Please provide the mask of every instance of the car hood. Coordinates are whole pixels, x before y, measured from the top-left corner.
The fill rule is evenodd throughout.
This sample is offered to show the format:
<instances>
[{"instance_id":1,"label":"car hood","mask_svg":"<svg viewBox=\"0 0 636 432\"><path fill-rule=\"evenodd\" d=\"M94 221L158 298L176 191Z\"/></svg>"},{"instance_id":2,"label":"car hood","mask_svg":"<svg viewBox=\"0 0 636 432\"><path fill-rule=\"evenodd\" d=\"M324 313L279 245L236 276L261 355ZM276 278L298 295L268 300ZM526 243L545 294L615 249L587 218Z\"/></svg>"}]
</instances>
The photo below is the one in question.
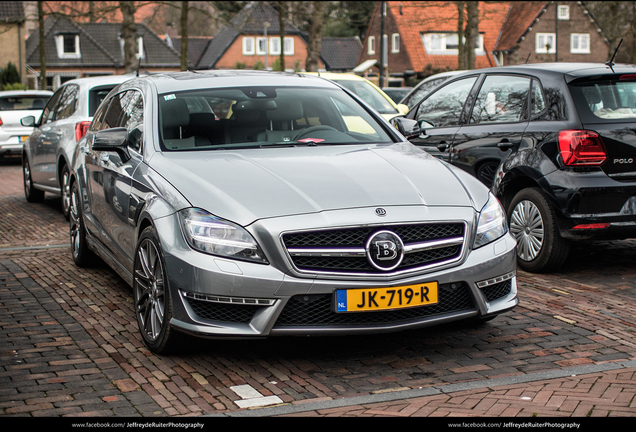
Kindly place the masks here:
<instances>
[{"instance_id":1,"label":"car hood","mask_svg":"<svg viewBox=\"0 0 636 432\"><path fill-rule=\"evenodd\" d=\"M390 145L343 145L316 147L265 148L234 151L229 150L188 152L156 153L149 162L151 167L168 181L195 207L209 211L217 216L245 226L259 219L361 207L422 205L433 206L470 206L481 209L488 197L488 191L484 186L468 180L472 193L468 192L461 175L452 168L408 143Z\"/></svg>"}]
</instances>

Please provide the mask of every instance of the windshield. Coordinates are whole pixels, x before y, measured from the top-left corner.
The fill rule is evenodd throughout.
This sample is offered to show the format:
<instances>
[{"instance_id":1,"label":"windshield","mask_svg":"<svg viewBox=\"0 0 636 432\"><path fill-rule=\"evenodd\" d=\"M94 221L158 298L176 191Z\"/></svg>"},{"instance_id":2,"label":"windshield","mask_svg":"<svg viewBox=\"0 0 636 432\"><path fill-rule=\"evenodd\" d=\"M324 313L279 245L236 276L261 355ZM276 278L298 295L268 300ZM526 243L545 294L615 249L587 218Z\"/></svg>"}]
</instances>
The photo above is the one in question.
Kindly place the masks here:
<instances>
[{"instance_id":1,"label":"windshield","mask_svg":"<svg viewBox=\"0 0 636 432\"><path fill-rule=\"evenodd\" d=\"M394 114L399 113L383 95L375 88L366 81L348 80L333 80L355 94L380 113L383 114Z\"/></svg>"},{"instance_id":2,"label":"windshield","mask_svg":"<svg viewBox=\"0 0 636 432\"><path fill-rule=\"evenodd\" d=\"M310 145L376 143L392 143L391 139L378 122L350 96L338 89L283 87L253 87L208 89L159 94L160 119L159 126L163 151L184 151L254 147L277 145Z\"/></svg>"},{"instance_id":3,"label":"windshield","mask_svg":"<svg viewBox=\"0 0 636 432\"><path fill-rule=\"evenodd\" d=\"M23 110L42 110L46 104L50 97L51 96L12 96L10 97L4 97L0 98L0 111Z\"/></svg>"}]
</instances>

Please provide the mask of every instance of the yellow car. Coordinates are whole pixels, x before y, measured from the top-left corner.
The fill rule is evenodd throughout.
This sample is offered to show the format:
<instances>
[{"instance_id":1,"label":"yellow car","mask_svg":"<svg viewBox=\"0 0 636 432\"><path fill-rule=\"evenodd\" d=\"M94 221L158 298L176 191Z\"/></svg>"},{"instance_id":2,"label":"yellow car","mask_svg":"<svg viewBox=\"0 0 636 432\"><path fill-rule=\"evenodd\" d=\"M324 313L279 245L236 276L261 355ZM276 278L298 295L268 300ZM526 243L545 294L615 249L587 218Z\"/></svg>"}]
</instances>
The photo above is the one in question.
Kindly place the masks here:
<instances>
[{"instance_id":1,"label":"yellow car","mask_svg":"<svg viewBox=\"0 0 636 432\"><path fill-rule=\"evenodd\" d=\"M308 75L319 76L335 82L349 90L355 94L380 113L385 119L389 120L397 115L406 114L409 109L407 105L398 105L378 87L366 79L354 74L344 73L314 72L304 72Z\"/></svg>"}]
</instances>

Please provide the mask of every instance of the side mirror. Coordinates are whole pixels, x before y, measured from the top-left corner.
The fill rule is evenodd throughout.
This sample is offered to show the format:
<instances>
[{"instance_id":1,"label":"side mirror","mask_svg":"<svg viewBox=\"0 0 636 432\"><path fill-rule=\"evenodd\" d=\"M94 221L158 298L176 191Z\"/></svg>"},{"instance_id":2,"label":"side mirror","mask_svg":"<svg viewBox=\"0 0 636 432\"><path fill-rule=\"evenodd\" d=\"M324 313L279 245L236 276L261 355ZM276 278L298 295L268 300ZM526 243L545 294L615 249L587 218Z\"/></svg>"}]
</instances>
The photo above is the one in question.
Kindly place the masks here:
<instances>
[{"instance_id":1,"label":"side mirror","mask_svg":"<svg viewBox=\"0 0 636 432\"><path fill-rule=\"evenodd\" d=\"M407 105L403 104L398 104L397 107L398 109L401 113L406 115L409 111L409 107Z\"/></svg>"},{"instance_id":2,"label":"side mirror","mask_svg":"<svg viewBox=\"0 0 636 432\"><path fill-rule=\"evenodd\" d=\"M435 126L434 124L425 120L421 120L420 119L419 124L420 129L425 129L434 128Z\"/></svg>"},{"instance_id":3,"label":"side mirror","mask_svg":"<svg viewBox=\"0 0 636 432\"><path fill-rule=\"evenodd\" d=\"M130 159L127 149L129 134L127 128L121 127L115 128L107 129L96 132L93 137L92 149L96 151L107 151L116 152L121 155L123 161Z\"/></svg>"},{"instance_id":4,"label":"side mirror","mask_svg":"<svg viewBox=\"0 0 636 432\"><path fill-rule=\"evenodd\" d=\"M396 129L407 139L417 138L420 134L420 127L417 121L409 119L402 117L395 117L389 121L396 127Z\"/></svg>"},{"instance_id":5,"label":"side mirror","mask_svg":"<svg viewBox=\"0 0 636 432\"><path fill-rule=\"evenodd\" d=\"M21 118L20 122L22 126L29 127L33 127L35 126L35 122L36 120L34 116L26 116L28 117Z\"/></svg>"}]
</instances>

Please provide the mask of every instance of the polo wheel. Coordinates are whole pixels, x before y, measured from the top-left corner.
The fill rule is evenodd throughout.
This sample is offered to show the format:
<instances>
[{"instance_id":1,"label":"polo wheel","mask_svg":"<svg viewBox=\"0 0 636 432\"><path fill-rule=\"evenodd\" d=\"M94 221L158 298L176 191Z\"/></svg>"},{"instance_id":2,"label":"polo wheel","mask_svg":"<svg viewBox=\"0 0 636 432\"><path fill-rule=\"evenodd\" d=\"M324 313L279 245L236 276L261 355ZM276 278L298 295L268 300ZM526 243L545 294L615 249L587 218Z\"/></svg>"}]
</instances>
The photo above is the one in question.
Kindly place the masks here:
<instances>
[{"instance_id":1,"label":"polo wheel","mask_svg":"<svg viewBox=\"0 0 636 432\"><path fill-rule=\"evenodd\" d=\"M569 252L569 244L560 235L554 210L544 193L538 188L528 188L522 190L515 195L508 209L510 233L517 239L517 259L519 267L530 272L546 272L557 268L563 264Z\"/></svg>"},{"instance_id":2,"label":"polo wheel","mask_svg":"<svg viewBox=\"0 0 636 432\"><path fill-rule=\"evenodd\" d=\"M36 189L33 184L31 172L31 168L27 157L23 155L22 162L23 180L25 196L26 200L31 203L39 203L43 201L45 192L41 190Z\"/></svg>"}]
</instances>

